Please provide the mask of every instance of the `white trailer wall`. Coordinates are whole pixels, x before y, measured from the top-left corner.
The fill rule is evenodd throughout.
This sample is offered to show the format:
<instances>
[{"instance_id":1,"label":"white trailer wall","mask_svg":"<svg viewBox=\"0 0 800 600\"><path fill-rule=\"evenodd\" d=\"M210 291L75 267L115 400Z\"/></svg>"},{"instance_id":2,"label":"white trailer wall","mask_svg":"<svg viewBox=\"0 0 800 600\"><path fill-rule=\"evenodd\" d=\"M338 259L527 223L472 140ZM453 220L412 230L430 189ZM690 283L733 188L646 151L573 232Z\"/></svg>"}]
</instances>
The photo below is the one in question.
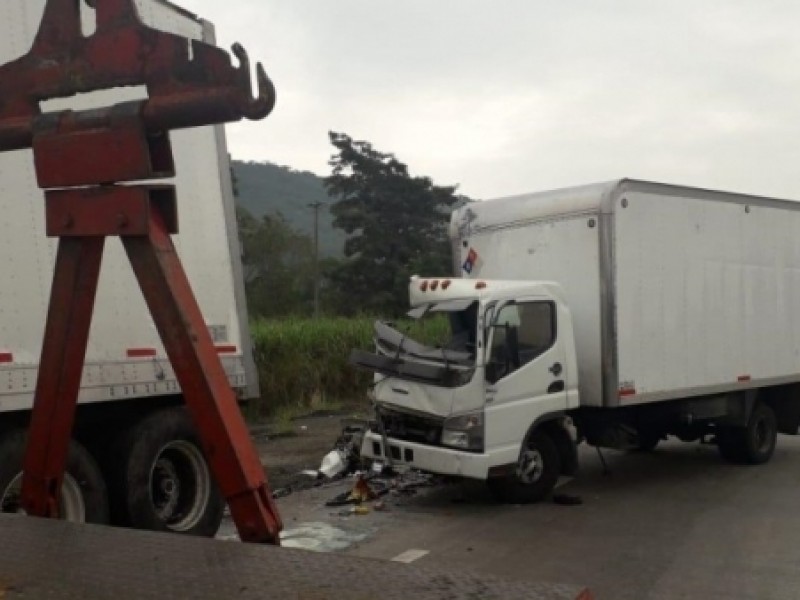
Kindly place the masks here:
<instances>
[{"instance_id":1,"label":"white trailer wall","mask_svg":"<svg viewBox=\"0 0 800 600\"><path fill-rule=\"evenodd\" d=\"M667 195L631 189L614 200L615 226L616 317L619 387L635 389L636 394L619 398L622 405L800 379L800 243L800 212L787 203L771 203L732 194L702 194L694 198L692 189L676 188Z\"/></svg>"},{"instance_id":2,"label":"white trailer wall","mask_svg":"<svg viewBox=\"0 0 800 600\"><path fill-rule=\"evenodd\" d=\"M246 385L245 363L250 360L250 349L243 294L236 270L240 267L223 128L205 127L173 132L171 137L175 159L180 233L173 237L215 342L236 347L236 352L222 359L232 383L238 387ZM0 365L0 411L29 407L35 381L55 253L55 242L44 237L44 199L36 184L31 150L0 154L0 276L4 282L0 292L0 350L14 354L13 364ZM107 240L81 393L82 401L173 393L178 388L146 306L118 239ZM27 53L40 23L45 0L4 0L0 5L0 64ZM161 0L136 0L143 21L150 26L197 39L206 39L214 34L209 25ZM44 110L79 109L146 97L144 89L126 88L76 98L50 101L43 105ZM156 348L157 357L131 360L126 354L129 348Z\"/></svg>"}]
</instances>

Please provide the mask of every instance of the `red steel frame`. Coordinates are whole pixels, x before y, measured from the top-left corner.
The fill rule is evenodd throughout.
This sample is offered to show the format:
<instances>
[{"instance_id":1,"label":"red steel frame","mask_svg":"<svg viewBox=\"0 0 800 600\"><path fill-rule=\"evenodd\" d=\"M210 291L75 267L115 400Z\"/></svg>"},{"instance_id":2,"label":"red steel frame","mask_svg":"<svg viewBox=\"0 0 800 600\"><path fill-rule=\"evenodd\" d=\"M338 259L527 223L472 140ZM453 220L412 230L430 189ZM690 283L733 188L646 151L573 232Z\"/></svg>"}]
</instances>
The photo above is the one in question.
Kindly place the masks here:
<instances>
[{"instance_id":1,"label":"red steel frame","mask_svg":"<svg viewBox=\"0 0 800 600\"><path fill-rule=\"evenodd\" d=\"M45 189L47 235L60 237L23 471L22 506L29 515L58 517L60 492L74 419L105 239L109 236L120 237L179 382L211 468L243 540L278 544L282 525L261 464L171 238L177 231L175 189L168 185L119 185L119 182L156 179L175 175L167 130L268 115L275 103L274 87L258 64L259 96L252 98L248 58L239 45L233 47L241 65L234 69L226 52L193 40L191 57L187 39L144 27L131 0L92 0L97 15L97 31L87 38L81 34L79 0L48 0L39 32L29 54L0 68L0 151L32 147L39 186ZM147 85L149 99L85 112L40 113L39 100L137 83Z\"/></svg>"}]
</instances>

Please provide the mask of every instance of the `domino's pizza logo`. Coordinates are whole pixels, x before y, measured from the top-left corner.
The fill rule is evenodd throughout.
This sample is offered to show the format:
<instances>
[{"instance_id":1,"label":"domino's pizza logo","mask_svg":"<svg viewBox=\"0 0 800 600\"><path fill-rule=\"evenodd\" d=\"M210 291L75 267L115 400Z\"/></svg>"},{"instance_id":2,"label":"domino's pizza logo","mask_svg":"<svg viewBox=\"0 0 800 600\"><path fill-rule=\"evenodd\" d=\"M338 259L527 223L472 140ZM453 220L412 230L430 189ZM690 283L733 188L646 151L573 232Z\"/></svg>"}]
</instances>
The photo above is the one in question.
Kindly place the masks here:
<instances>
[{"instance_id":1,"label":"domino's pizza logo","mask_svg":"<svg viewBox=\"0 0 800 600\"><path fill-rule=\"evenodd\" d=\"M470 248L468 253L466 259L462 265L462 269L468 274L471 274L478 264L479 260L479 256L474 248Z\"/></svg>"}]
</instances>

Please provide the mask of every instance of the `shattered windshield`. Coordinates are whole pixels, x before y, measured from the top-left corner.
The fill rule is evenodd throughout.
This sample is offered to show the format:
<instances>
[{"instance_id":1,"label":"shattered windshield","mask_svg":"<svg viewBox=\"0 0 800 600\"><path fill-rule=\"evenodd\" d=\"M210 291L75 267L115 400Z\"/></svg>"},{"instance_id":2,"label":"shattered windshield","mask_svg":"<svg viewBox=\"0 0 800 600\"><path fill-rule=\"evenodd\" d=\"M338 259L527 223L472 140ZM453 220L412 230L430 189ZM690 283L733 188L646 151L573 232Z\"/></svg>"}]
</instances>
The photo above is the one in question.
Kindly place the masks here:
<instances>
[{"instance_id":1,"label":"shattered windshield","mask_svg":"<svg viewBox=\"0 0 800 600\"><path fill-rule=\"evenodd\" d=\"M458 300L423 305L412 310L408 315L414 320L396 326L377 320L374 325L374 340L376 349L374 353L356 349L351 353L350 362L354 365L387 375L450 387L462 385L470 381L475 370L478 301Z\"/></svg>"},{"instance_id":2,"label":"shattered windshield","mask_svg":"<svg viewBox=\"0 0 800 600\"><path fill-rule=\"evenodd\" d=\"M427 330L427 344L450 351L468 353L473 360L476 348L477 319L478 313L478 302L470 299L462 299L421 305L409 311L408 316L418 321L423 331Z\"/></svg>"},{"instance_id":3,"label":"shattered windshield","mask_svg":"<svg viewBox=\"0 0 800 600\"><path fill-rule=\"evenodd\" d=\"M454 365L473 366L475 358L478 307L476 301L458 300L423 305L412 310L408 315L414 322L400 325L396 327L391 324L378 321L375 325L375 340L378 351L382 354L390 356L402 356Z\"/></svg>"}]
</instances>

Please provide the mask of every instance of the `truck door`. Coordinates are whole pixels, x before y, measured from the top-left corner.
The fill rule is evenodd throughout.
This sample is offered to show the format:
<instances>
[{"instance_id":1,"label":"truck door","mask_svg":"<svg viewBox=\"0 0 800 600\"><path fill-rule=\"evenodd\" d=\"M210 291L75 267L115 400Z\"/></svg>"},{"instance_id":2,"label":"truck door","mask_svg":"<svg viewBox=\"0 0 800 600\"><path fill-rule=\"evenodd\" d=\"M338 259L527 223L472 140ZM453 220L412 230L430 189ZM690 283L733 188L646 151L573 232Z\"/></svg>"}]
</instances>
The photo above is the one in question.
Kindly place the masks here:
<instances>
[{"instance_id":1,"label":"truck door","mask_svg":"<svg viewBox=\"0 0 800 600\"><path fill-rule=\"evenodd\" d=\"M567 406L567 397L565 388L567 363L564 343L559 337L557 302L546 298L526 298L498 304L491 323L485 373L486 383L486 449L517 451L530 426L542 415L565 410Z\"/></svg>"}]
</instances>

